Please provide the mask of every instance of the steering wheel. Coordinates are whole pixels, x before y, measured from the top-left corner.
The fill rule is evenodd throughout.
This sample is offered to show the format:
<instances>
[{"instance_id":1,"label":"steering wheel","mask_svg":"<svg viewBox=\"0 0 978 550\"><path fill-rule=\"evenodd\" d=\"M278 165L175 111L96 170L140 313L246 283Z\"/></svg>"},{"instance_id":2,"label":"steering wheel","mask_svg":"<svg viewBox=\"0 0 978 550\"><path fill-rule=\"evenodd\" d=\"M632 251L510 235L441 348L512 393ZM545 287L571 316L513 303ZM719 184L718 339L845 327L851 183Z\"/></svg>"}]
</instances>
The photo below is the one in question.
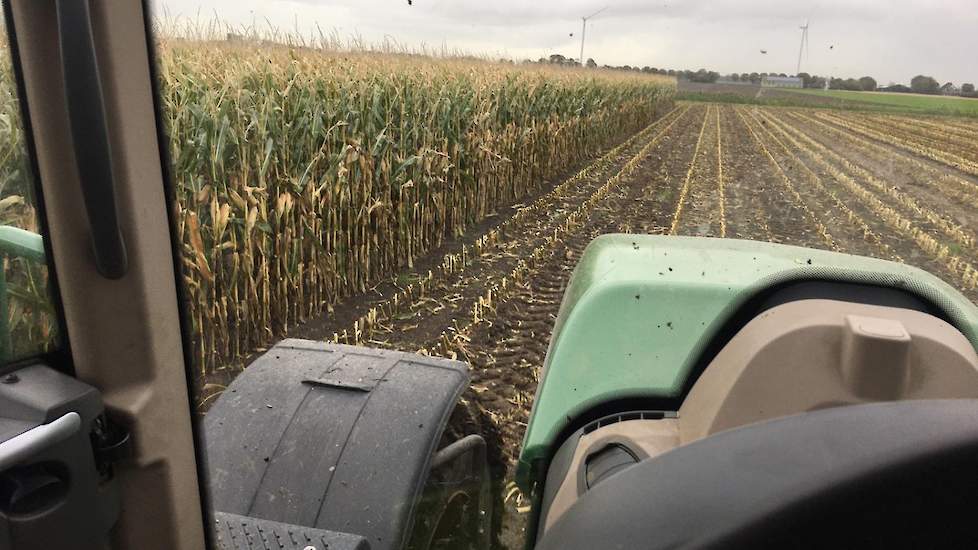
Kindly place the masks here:
<instances>
[{"instance_id":1,"label":"steering wheel","mask_svg":"<svg viewBox=\"0 0 978 550\"><path fill-rule=\"evenodd\" d=\"M620 471L585 493L538 542L538 550L563 549L756 548L975 547L978 537L978 400L936 400L881 403L826 409L778 419L719 433Z\"/></svg>"}]
</instances>

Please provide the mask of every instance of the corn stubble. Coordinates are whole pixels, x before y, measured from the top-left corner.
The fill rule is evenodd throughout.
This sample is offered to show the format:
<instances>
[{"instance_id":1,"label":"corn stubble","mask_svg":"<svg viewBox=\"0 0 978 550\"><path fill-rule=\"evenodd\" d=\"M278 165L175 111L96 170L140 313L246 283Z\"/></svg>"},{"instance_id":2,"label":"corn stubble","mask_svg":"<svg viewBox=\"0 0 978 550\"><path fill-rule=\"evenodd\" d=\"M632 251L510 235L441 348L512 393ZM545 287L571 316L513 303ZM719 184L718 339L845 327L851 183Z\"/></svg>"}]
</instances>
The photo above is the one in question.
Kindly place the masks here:
<instances>
[{"instance_id":1,"label":"corn stubble","mask_svg":"<svg viewBox=\"0 0 978 550\"><path fill-rule=\"evenodd\" d=\"M195 336L195 360L206 373L271 342L297 323L322 314L339 298L365 290L375 281L411 266L416 258L510 203L649 124L674 91L669 82L642 75L522 67L472 60L361 53L334 53L279 46L173 41L162 45L160 76L178 202L178 227Z\"/></svg>"}]
</instances>

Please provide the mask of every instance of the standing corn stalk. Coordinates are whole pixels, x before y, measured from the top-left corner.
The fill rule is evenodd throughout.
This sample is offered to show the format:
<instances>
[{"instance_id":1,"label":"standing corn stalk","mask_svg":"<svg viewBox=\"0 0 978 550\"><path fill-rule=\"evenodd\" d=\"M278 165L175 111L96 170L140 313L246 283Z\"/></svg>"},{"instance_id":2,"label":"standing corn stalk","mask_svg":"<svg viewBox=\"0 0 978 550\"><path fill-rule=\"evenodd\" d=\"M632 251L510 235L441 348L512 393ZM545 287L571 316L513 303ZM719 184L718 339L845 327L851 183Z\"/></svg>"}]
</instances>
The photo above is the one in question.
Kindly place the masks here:
<instances>
[{"instance_id":1,"label":"standing corn stalk","mask_svg":"<svg viewBox=\"0 0 978 550\"><path fill-rule=\"evenodd\" d=\"M469 60L435 60L413 56L323 52L271 46L181 42L163 46L161 77L179 204L179 226L199 363L204 372L267 343L294 324L322 313L331 303L407 266L448 237L456 236L500 207L542 187L544 182L648 124L673 92L667 82L646 76L517 67Z\"/></svg>"}]
</instances>

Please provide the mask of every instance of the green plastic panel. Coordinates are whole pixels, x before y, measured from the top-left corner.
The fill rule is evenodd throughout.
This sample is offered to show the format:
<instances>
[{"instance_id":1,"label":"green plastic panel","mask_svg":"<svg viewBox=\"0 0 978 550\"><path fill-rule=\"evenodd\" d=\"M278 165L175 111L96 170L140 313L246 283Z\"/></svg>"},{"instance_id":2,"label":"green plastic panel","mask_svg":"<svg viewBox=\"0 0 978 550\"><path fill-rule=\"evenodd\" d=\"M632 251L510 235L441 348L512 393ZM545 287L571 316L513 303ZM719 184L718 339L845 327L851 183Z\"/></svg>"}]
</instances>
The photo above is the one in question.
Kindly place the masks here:
<instances>
[{"instance_id":1,"label":"green plastic panel","mask_svg":"<svg viewBox=\"0 0 978 550\"><path fill-rule=\"evenodd\" d=\"M45 261L45 253L43 239L41 235L12 226L0 226L0 262L7 258L23 258L42 265ZM6 274L0 263L0 361L5 361L11 359L12 347L11 336L9 327L8 294Z\"/></svg>"},{"instance_id":2,"label":"green plastic panel","mask_svg":"<svg viewBox=\"0 0 978 550\"><path fill-rule=\"evenodd\" d=\"M39 234L35 233L11 226L0 226L0 254L10 257L22 257L40 263L45 262L45 253L43 239Z\"/></svg>"},{"instance_id":3,"label":"green plastic panel","mask_svg":"<svg viewBox=\"0 0 978 550\"><path fill-rule=\"evenodd\" d=\"M913 267L876 259L770 243L740 240L640 235L605 235L590 243L574 273L557 318L518 465L517 481L525 492L532 488L540 461L546 460L557 437L573 418L602 403L625 398L678 398L692 367L708 342L743 303L767 288L793 281L837 281L899 288L922 297L946 312L949 319L978 348L978 308L958 291L931 274Z\"/></svg>"}]
</instances>

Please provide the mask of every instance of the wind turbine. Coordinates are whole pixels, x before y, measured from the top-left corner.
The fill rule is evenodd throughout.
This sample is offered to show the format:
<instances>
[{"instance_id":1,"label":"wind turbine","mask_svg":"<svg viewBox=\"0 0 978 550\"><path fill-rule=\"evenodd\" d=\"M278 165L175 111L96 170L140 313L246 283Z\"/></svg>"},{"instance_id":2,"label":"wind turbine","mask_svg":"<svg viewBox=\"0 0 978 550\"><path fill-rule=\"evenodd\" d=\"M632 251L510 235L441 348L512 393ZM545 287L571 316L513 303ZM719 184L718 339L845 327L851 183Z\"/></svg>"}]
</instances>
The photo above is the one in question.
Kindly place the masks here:
<instances>
[{"instance_id":1,"label":"wind turbine","mask_svg":"<svg viewBox=\"0 0 978 550\"><path fill-rule=\"evenodd\" d=\"M799 27L802 31L801 46L800 46L796 75L800 73L802 57L803 52L807 50L808 44L808 36L809 22L810 21L806 20L806 25Z\"/></svg>"},{"instance_id":2,"label":"wind turbine","mask_svg":"<svg viewBox=\"0 0 978 550\"><path fill-rule=\"evenodd\" d=\"M588 20L596 16L606 10L609 7L607 6L588 16L582 18L581 48L579 61L582 67L585 66L584 55L584 49L586 30L586 24Z\"/></svg>"}]
</instances>

